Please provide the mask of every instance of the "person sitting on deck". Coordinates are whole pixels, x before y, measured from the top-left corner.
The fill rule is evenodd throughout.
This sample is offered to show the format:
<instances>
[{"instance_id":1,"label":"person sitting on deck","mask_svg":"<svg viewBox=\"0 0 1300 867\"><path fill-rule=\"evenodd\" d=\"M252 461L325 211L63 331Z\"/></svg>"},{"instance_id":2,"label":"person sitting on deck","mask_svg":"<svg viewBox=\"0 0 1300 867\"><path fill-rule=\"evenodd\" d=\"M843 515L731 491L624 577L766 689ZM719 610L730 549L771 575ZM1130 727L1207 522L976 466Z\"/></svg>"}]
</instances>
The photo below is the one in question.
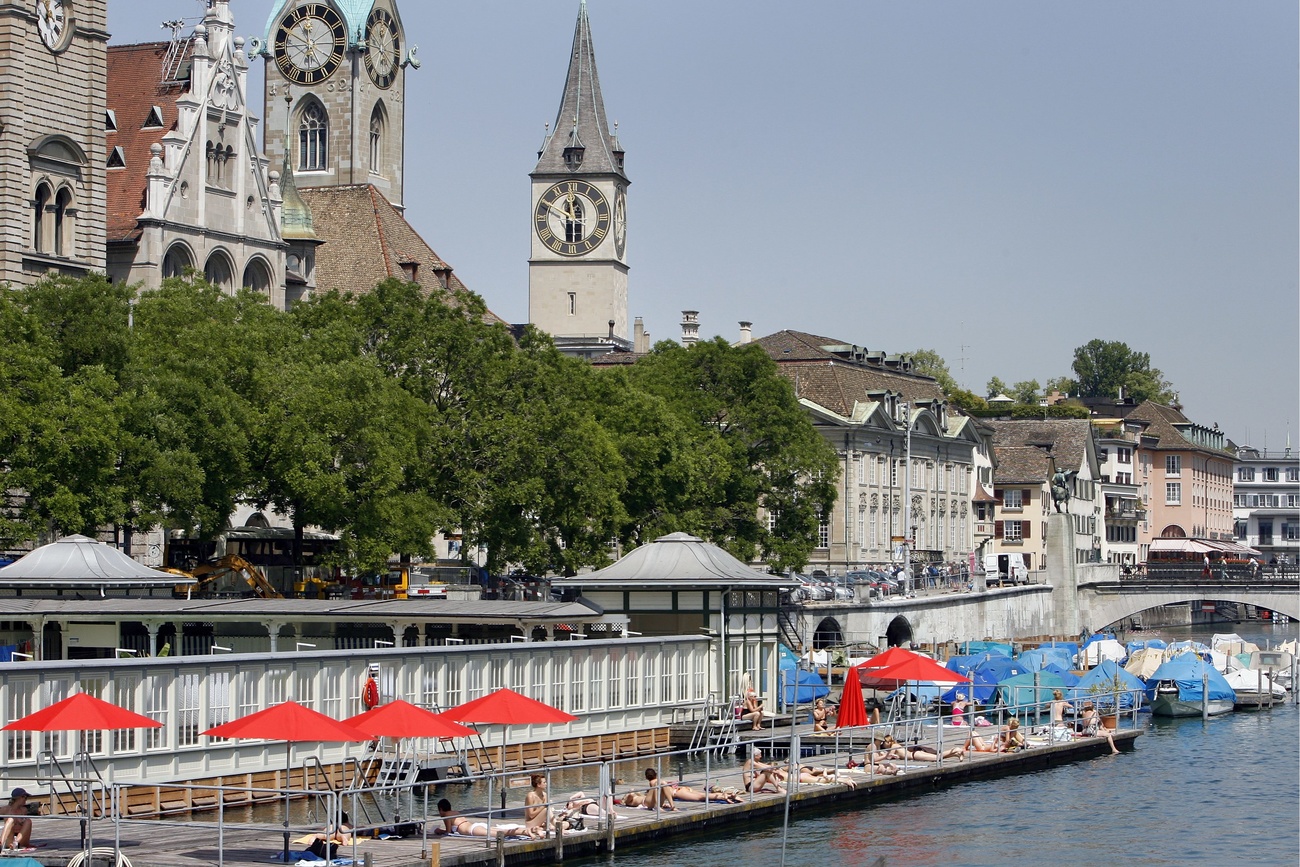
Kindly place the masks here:
<instances>
[{"instance_id":1,"label":"person sitting on deck","mask_svg":"<svg viewBox=\"0 0 1300 867\"><path fill-rule=\"evenodd\" d=\"M13 790L9 802L0 808L0 816L4 816L3 830L0 834L0 845L6 851L26 853L36 850L31 845L31 837L33 825L28 803L29 793L20 787Z\"/></svg>"},{"instance_id":2,"label":"person sitting on deck","mask_svg":"<svg viewBox=\"0 0 1300 867\"><path fill-rule=\"evenodd\" d=\"M547 789L546 774L535 773L530 776L531 787L525 797L525 806L524 813L525 825L530 828L545 828L551 824L551 811L549 805L549 795Z\"/></svg>"},{"instance_id":3,"label":"person sitting on deck","mask_svg":"<svg viewBox=\"0 0 1300 867\"><path fill-rule=\"evenodd\" d=\"M742 780L745 790L752 793L764 793L785 794L785 789L783 785L784 774L778 769L760 761L761 751L757 748L752 748L746 757L743 752L746 747L742 746L738 749L744 758L742 766Z\"/></svg>"},{"instance_id":4,"label":"person sitting on deck","mask_svg":"<svg viewBox=\"0 0 1300 867\"><path fill-rule=\"evenodd\" d=\"M1013 718L1009 721L1007 731L1000 737L1000 750L1003 752L1011 752L1018 751L1024 748L1026 744L1024 735L1020 730L1020 724L1018 719Z\"/></svg>"},{"instance_id":5,"label":"person sitting on deck","mask_svg":"<svg viewBox=\"0 0 1300 867\"><path fill-rule=\"evenodd\" d=\"M957 693L955 700L951 706L951 724L955 726L965 725L965 713L970 705L964 693Z\"/></svg>"},{"instance_id":6,"label":"person sitting on deck","mask_svg":"<svg viewBox=\"0 0 1300 867\"><path fill-rule=\"evenodd\" d=\"M1065 714L1070 704L1064 700L1061 690L1057 689L1053 691L1053 700L1050 705L1051 741L1067 741L1071 739L1071 734L1064 720Z\"/></svg>"},{"instance_id":7,"label":"person sitting on deck","mask_svg":"<svg viewBox=\"0 0 1300 867\"><path fill-rule=\"evenodd\" d=\"M1117 755L1119 752L1113 739L1113 732L1102 724L1100 716L1091 702L1086 702L1083 706L1082 731L1079 737L1104 737L1112 749L1112 755Z\"/></svg>"},{"instance_id":8,"label":"person sitting on deck","mask_svg":"<svg viewBox=\"0 0 1300 867\"><path fill-rule=\"evenodd\" d=\"M752 722L752 731L758 731L762 729L762 722L764 717L763 702L749 681L746 674L741 704L739 710L739 719Z\"/></svg>"},{"instance_id":9,"label":"person sitting on deck","mask_svg":"<svg viewBox=\"0 0 1300 867\"><path fill-rule=\"evenodd\" d=\"M813 733L826 733L835 727L834 723L829 723L828 720L830 713L823 698L817 698L811 713L813 724Z\"/></svg>"}]
</instances>

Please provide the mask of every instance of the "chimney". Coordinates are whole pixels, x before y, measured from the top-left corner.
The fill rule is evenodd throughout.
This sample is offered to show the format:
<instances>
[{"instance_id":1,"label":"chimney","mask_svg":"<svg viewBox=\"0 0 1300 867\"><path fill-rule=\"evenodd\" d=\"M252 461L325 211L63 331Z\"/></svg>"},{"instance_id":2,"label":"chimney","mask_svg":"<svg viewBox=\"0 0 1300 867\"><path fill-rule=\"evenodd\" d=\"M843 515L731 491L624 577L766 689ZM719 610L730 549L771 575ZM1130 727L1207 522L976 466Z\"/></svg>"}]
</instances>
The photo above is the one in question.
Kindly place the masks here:
<instances>
[{"instance_id":1,"label":"chimney","mask_svg":"<svg viewBox=\"0 0 1300 867\"><path fill-rule=\"evenodd\" d=\"M641 353L647 353L650 351L651 343L651 336L650 332L646 331L643 333Z\"/></svg>"},{"instance_id":2,"label":"chimney","mask_svg":"<svg viewBox=\"0 0 1300 867\"><path fill-rule=\"evenodd\" d=\"M698 311L692 310L683 310L682 315L681 329L682 331L681 341L683 346L690 348L698 342L698 334L699 330L698 317Z\"/></svg>"},{"instance_id":3,"label":"chimney","mask_svg":"<svg viewBox=\"0 0 1300 867\"><path fill-rule=\"evenodd\" d=\"M642 317L638 316L634 318L633 337L633 342L632 351L639 353L644 351L642 347L644 336L644 327Z\"/></svg>"},{"instance_id":4,"label":"chimney","mask_svg":"<svg viewBox=\"0 0 1300 867\"><path fill-rule=\"evenodd\" d=\"M613 342L614 338L615 320L608 320L608 339Z\"/></svg>"},{"instance_id":5,"label":"chimney","mask_svg":"<svg viewBox=\"0 0 1300 867\"><path fill-rule=\"evenodd\" d=\"M752 322L748 321L739 321L740 333L738 345L745 345L752 341Z\"/></svg>"}]
</instances>

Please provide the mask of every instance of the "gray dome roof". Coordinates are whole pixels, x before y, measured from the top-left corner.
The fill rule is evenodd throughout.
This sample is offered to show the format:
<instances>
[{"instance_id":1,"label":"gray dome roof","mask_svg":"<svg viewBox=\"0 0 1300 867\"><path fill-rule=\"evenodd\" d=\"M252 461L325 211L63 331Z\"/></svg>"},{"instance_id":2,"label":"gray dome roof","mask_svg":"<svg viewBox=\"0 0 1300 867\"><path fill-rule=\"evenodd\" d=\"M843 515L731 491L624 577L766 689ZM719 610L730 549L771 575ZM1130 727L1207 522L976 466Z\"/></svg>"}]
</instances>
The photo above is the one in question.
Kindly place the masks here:
<instances>
[{"instance_id":1,"label":"gray dome roof","mask_svg":"<svg viewBox=\"0 0 1300 867\"><path fill-rule=\"evenodd\" d=\"M576 586L580 587L642 585L649 583L657 586L682 585L694 588L723 587L744 587L777 589L795 585L790 579L761 572L746 565L720 547L684 532L676 532L661 537L630 552L612 565L596 572L552 581L553 586Z\"/></svg>"},{"instance_id":2,"label":"gray dome roof","mask_svg":"<svg viewBox=\"0 0 1300 867\"><path fill-rule=\"evenodd\" d=\"M130 558L120 550L82 535L71 535L37 548L10 565L0 569L0 587L65 587L148 586L192 583L193 579L147 567Z\"/></svg>"}]
</instances>

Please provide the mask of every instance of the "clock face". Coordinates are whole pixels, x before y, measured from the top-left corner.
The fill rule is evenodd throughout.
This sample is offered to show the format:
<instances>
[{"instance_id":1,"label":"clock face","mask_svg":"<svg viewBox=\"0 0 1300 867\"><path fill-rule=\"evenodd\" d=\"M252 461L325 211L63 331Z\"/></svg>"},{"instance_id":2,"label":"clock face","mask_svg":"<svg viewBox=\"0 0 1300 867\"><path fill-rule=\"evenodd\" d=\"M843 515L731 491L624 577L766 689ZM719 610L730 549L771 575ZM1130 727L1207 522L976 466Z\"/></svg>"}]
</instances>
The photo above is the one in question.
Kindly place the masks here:
<instances>
[{"instance_id":1,"label":"clock face","mask_svg":"<svg viewBox=\"0 0 1300 867\"><path fill-rule=\"evenodd\" d=\"M366 26L366 38L367 50L364 56L364 62L368 73L373 82L380 88L387 88L392 84L400 64L400 43L395 22L387 10L375 9L369 16Z\"/></svg>"},{"instance_id":2,"label":"clock face","mask_svg":"<svg viewBox=\"0 0 1300 867\"><path fill-rule=\"evenodd\" d=\"M273 47L276 64L283 77L300 84L315 84L328 78L340 67L346 42L346 29L338 13L331 7L322 3L304 3L294 8L281 19L274 36Z\"/></svg>"},{"instance_id":3,"label":"clock face","mask_svg":"<svg viewBox=\"0 0 1300 867\"><path fill-rule=\"evenodd\" d=\"M534 222L537 235L546 247L559 255L568 256L584 255L597 247L609 233L611 225L611 210L608 201L598 189L585 181L571 180L557 183L546 190L539 199L535 209Z\"/></svg>"},{"instance_id":4,"label":"clock face","mask_svg":"<svg viewBox=\"0 0 1300 867\"><path fill-rule=\"evenodd\" d=\"M620 188L616 195L613 217L613 233L616 253L619 258L623 257L625 251L626 237L626 199L624 191Z\"/></svg>"},{"instance_id":5,"label":"clock face","mask_svg":"<svg viewBox=\"0 0 1300 867\"><path fill-rule=\"evenodd\" d=\"M63 0L36 0L35 7L38 31L42 42L52 51L62 47L66 32L67 18L67 9Z\"/></svg>"}]
</instances>

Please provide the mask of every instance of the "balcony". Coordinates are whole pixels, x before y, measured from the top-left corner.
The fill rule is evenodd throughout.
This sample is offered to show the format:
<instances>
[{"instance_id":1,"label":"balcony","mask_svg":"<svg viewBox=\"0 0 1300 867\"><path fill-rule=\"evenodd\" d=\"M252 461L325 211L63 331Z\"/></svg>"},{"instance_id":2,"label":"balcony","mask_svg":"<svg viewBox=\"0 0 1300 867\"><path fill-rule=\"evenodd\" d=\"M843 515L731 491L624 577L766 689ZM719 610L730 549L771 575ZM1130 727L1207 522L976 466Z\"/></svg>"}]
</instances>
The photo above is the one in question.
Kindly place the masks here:
<instances>
[{"instance_id":1,"label":"balcony","mask_svg":"<svg viewBox=\"0 0 1300 867\"><path fill-rule=\"evenodd\" d=\"M981 537L991 538L994 534L994 522L990 521L976 521L974 524L974 536Z\"/></svg>"}]
</instances>

